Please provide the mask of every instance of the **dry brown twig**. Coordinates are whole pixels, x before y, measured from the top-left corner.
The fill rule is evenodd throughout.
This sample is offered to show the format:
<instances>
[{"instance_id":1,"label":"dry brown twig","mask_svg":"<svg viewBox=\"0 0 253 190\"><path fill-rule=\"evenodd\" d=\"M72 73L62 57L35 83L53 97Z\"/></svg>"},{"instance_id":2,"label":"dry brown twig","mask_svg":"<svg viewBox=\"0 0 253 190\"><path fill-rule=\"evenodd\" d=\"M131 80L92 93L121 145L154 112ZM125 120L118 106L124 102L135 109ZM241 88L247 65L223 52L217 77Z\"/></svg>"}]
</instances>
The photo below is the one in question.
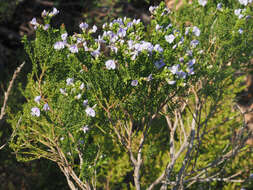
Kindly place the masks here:
<instances>
[{"instance_id":1,"label":"dry brown twig","mask_svg":"<svg viewBox=\"0 0 253 190\"><path fill-rule=\"evenodd\" d=\"M18 74L21 70L23 67L25 63L24 61L15 71L10 82L7 90L4 94L4 99L3 104L1 108L0 118L0 122L2 120L5 114L5 111L8 99L12 88L15 80ZM4 145L0 146L0 150L6 146L7 142Z\"/></svg>"}]
</instances>

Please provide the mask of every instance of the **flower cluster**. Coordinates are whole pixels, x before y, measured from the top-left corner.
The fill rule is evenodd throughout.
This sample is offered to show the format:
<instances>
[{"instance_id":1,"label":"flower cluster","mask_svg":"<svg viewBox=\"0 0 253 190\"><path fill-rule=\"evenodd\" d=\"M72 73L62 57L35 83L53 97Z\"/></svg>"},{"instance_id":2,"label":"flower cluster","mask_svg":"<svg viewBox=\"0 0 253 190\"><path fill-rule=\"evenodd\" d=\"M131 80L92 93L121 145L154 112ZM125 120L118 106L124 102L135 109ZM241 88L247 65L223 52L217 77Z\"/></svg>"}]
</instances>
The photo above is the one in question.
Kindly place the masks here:
<instances>
[{"instance_id":1,"label":"flower cluster","mask_svg":"<svg viewBox=\"0 0 253 190\"><path fill-rule=\"evenodd\" d=\"M31 109L31 115L34 116L39 117L41 112L40 113L40 109L38 107L34 107L32 108ZM49 111L50 109L48 103L44 103L43 107L42 108L43 111ZM39 105L40 105L41 97L42 96L36 96L34 99L35 102Z\"/></svg>"},{"instance_id":2,"label":"flower cluster","mask_svg":"<svg viewBox=\"0 0 253 190\"><path fill-rule=\"evenodd\" d=\"M66 85L64 89L62 88L59 89L60 93L65 96L69 96L74 97L75 100L81 100L84 96L84 91L88 89L87 86L85 89L85 84L83 82L79 81L77 81L75 82L74 78L67 78L66 81ZM91 108L88 104L88 100L86 99L84 99L83 102L83 106L85 109L86 114L91 117L95 117L96 114L94 108L97 106L95 105L92 107Z\"/></svg>"}]
</instances>

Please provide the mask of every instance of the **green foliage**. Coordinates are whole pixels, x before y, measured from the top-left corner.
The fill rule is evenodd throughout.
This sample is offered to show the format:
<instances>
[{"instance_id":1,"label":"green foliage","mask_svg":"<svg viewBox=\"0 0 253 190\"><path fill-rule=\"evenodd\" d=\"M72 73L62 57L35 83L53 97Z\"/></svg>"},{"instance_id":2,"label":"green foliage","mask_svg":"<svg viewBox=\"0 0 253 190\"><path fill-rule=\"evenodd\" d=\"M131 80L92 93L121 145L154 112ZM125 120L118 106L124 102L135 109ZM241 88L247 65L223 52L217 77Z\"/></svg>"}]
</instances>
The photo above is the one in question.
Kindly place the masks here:
<instances>
[{"instance_id":1,"label":"green foliage","mask_svg":"<svg viewBox=\"0 0 253 190\"><path fill-rule=\"evenodd\" d=\"M21 111L9 120L15 133L10 145L20 161L28 161L41 158L45 158L56 162L61 169L67 165L72 168L82 182L103 189L109 186L113 189L138 189L136 175L141 176L140 183L142 188L146 188L165 171L168 175L168 166L173 160L172 148L177 152L184 146L171 171L169 182L178 180L180 172L184 171L182 180L190 180L206 167L208 167L200 178L209 177L218 172L225 176L232 175L245 166L251 168L251 164L240 161L246 157L252 156L246 147L239 149L245 151L229 157L232 159L217 164L214 162L234 149L235 144L231 141L233 133L242 125L241 117L230 109L235 95L240 89L241 78L237 78L235 74L238 70L248 66L249 61L252 57L252 19L238 19L234 14L234 9L240 5L236 3L225 5L221 10L217 10L215 2L209 2L204 8L194 1L192 5L187 5L178 11L170 13L163 3L152 11L152 20L147 27L139 21L126 18L114 20L103 26L104 34L97 37L95 29L82 28L82 32L65 38L66 32L64 27L56 29L35 23L36 31L36 40L29 42L26 37L22 40L34 68L28 76L28 83L22 93L26 100ZM191 188L209 187L214 189L221 186L218 182L197 181ZM136 173L137 161L141 163L140 174ZM252 7L248 6L244 14L252 14ZM50 13L44 19L47 25L51 18ZM229 184L223 188L236 188ZM192 185L189 181L184 186ZM237 31L243 29L242 35ZM216 164L209 167L212 162Z\"/></svg>"}]
</instances>

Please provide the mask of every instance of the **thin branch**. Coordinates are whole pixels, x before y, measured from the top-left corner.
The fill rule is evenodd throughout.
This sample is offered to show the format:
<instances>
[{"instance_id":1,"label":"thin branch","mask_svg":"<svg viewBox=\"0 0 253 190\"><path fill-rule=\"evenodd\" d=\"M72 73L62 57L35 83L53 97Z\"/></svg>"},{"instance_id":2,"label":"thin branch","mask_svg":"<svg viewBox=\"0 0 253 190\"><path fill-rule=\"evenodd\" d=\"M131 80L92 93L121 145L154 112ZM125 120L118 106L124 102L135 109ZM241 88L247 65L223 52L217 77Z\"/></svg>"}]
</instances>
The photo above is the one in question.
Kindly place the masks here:
<instances>
[{"instance_id":1,"label":"thin branch","mask_svg":"<svg viewBox=\"0 0 253 190\"><path fill-rule=\"evenodd\" d=\"M9 86L7 90L4 94L4 100L3 105L1 109L0 120L2 120L5 114L5 111L8 99L9 96L15 80L18 74L21 70L25 63L24 61L15 71L9 84Z\"/></svg>"}]
</instances>

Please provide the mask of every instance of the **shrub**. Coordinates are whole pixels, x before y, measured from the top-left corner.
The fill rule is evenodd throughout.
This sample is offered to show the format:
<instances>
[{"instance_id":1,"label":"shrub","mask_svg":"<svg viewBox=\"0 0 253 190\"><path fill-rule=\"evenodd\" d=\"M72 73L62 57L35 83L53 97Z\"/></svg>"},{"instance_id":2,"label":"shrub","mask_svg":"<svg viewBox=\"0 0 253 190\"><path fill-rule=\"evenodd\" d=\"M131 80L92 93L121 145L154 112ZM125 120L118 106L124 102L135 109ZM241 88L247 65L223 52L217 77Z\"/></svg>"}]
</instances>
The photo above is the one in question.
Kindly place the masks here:
<instances>
[{"instance_id":1,"label":"shrub","mask_svg":"<svg viewBox=\"0 0 253 190\"><path fill-rule=\"evenodd\" d=\"M10 145L20 161L29 161L34 159L45 158L56 162L67 179L70 188L91 189L143 189L166 188L179 189L194 187L220 187L219 182L243 182L238 173L240 169L231 164L232 160L239 162L241 156L250 156L244 143L248 138L245 123L240 119L242 115L232 111L231 104L237 92L241 90L240 84L242 77L237 77L237 72L247 67L252 54L252 6L245 3L225 1L221 4L199 0L185 6L178 12L172 12L162 3L157 7L150 7L151 21L146 27L139 19L120 18L104 24L102 34L99 35L95 25L90 27L87 23L80 23L80 34L69 35L63 25L58 29L50 28L50 19L59 12L54 8L51 12L43 11L44 24L38 24L35 17L30 23L36 28L36 40L28 41L26 37L22 40L34 68L28 76L28 83L25 89L21 91L26 100L21 111L17 113L9 120L13 127L13 136Z\"/></svg>"}]
</instances>

